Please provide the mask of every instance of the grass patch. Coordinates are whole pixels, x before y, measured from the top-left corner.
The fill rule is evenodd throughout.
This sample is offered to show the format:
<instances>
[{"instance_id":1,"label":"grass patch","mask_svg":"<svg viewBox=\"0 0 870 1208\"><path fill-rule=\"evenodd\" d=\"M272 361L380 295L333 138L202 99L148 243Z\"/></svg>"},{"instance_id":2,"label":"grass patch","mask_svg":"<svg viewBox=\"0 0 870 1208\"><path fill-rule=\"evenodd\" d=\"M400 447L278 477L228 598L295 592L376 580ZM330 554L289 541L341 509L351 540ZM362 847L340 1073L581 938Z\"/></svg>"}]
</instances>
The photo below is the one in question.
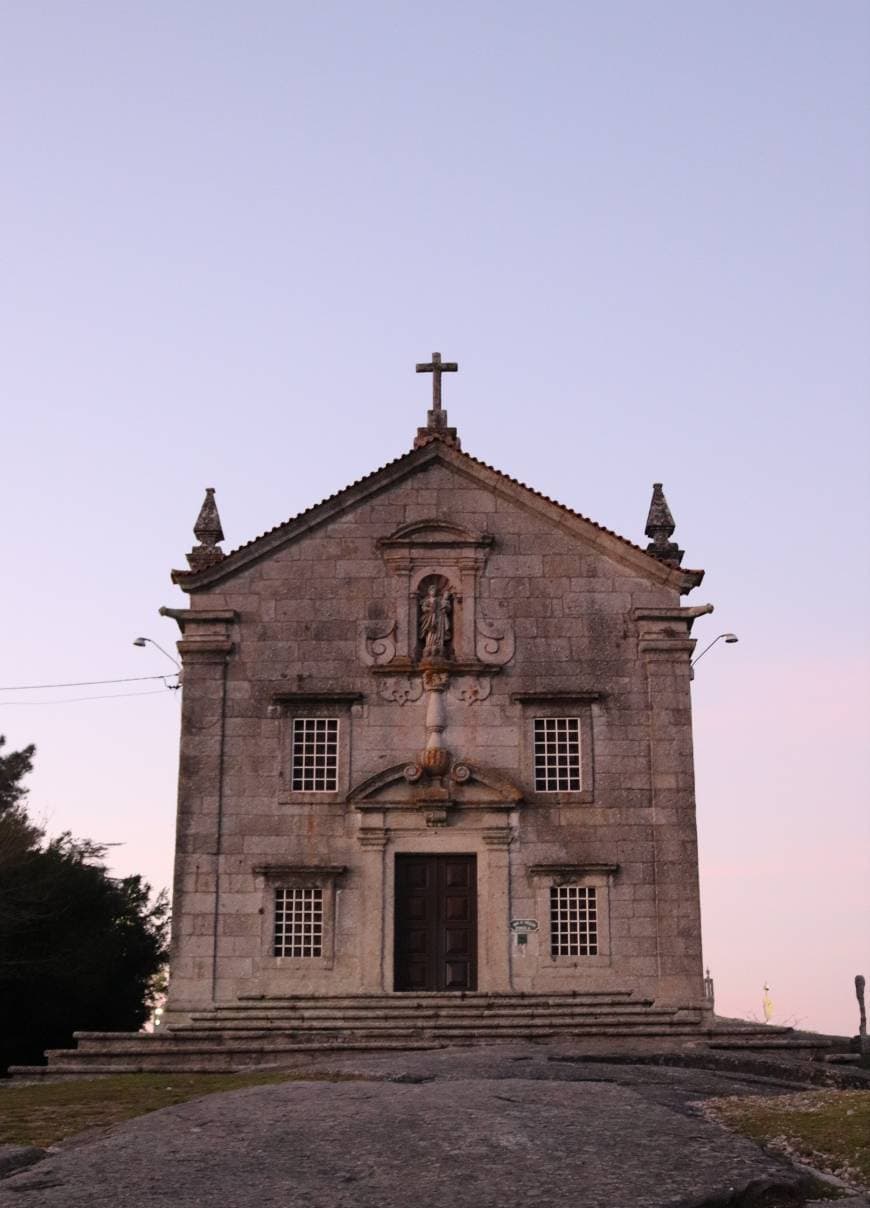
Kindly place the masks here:
<instances>
[{"instance_id":1,"label":"grass patch","mask_svg":"<svg viewBox=\"0 0 870 1208\"><path fill-rule=\"evenodd\" d=\"M0 1084L0 1142L46 1147L83 1131L110 1126L156 1110L208 1095L258 1085L279 1083L290 1080L333 1081L343 1080L341 1076L297 1072L239 1074L128 1074L41 1084Z\"/></svg>"},{"instance_id":2,"label":"grass patch","mask_svg":"<svg viewBox=\"0 0 870 1208\"><path fill-rule=\"evenodd\" d=\"M825 1089L771 1097L724 1098L707 1101L705 1107L716 1119L730 1128L793 1159L833 1174L861 1191L870 1191L870 1091Z\"/></svg>"}]
</instances>

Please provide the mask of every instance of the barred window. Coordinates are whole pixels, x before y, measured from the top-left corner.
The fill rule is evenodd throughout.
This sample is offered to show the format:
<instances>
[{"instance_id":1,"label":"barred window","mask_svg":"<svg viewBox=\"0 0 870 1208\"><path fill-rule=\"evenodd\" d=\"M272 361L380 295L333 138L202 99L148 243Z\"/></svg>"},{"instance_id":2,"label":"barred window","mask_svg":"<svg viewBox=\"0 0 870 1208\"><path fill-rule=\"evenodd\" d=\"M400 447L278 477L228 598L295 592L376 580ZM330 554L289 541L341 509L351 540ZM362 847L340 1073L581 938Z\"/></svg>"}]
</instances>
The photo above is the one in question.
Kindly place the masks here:
<instances>
[{"instance_id":1,"label":"barred window","mask_svg":"<svg viewBox=\"0 0 870 1208\"><path fill-rule=\"evenodd\" d=\"M534 774L536 792L581 791L580 719L575 717L534 718Z\"/></svg>"},{"instance_id":2,"label":"barred window","mask_svg":"<svg viewBox=\"0 0 870 1208\"><path fill-rule=\"evenodd\" d=\"M281 957L321 957L323 940L323 891L319 888L276 888L275 897L274 955Z\"/></svg>"},{"instance_id":3,"label":"barred window","mask_svg":"<svg viewBox=\"0 0 870 1208\"><path fill-rule=\"evenodd\" d=\"M292 773L292 791L335 792L338 787L338 748L339 720L334 718L295 718L293 724Z\"/></svg>"},{"instance_id":4,"label":"barred window","mask_svg":"<svg viewBox=\"0 0 870 1208\"><path fill-rule=\"evenodd\" d=\"M596 888L568 885L550 887L551 956L594 956L598 954L598 929Z\"/></svg>"}]
</instances>

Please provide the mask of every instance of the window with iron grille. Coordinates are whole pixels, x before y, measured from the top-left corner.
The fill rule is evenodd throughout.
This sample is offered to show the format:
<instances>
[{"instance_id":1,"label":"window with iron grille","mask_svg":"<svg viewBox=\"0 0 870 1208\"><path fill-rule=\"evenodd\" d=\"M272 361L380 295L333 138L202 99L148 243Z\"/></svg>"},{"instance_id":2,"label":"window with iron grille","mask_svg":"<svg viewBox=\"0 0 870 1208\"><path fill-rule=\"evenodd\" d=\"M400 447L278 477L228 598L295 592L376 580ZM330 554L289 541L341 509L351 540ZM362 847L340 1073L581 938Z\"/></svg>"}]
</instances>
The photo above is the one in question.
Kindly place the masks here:
<instances>
[{"instance_id":1,"label":"window with iron grille","mask_svg":"<svg viewBox=\"0 0 870 1208\"><path fill-rule=\"evenodd\" d=\"M598 929L596 888L592 887L569 885L550 887L551 956L594 956L598 954Z\"/></svg>"},{"instance_id":2,"label":"window with iron grille","mask_svg":"<svg viewBox=\"0 0 870 1208\"><path fill-rule=\"evenodd\" d=\"M575 717L534 718L534 774L536 792L581 791L580 719Z\"/></svg>"},{"instance_id":3,"label":"window with iron grille","mask_svg":"<svg viewBox=\"0 0 870 1208\"><path fill-rule=\"evenodd\" d=\"M277 888L275 894L274 954L280 957L321 957L323 941L323 892L321 888Z\"/></svg>"},{"instance_id":4,"label":"window with iron grille","mask_svg":"<svg viewBox=\"0 0 870 1208\"><path fill-rule=\"evenodd\" d=\"M334 792L338 790L338 752L339 720L334 718L295 718L293 722L292 771L291 783L293 791Z\"/></svg>"}]
</instances>

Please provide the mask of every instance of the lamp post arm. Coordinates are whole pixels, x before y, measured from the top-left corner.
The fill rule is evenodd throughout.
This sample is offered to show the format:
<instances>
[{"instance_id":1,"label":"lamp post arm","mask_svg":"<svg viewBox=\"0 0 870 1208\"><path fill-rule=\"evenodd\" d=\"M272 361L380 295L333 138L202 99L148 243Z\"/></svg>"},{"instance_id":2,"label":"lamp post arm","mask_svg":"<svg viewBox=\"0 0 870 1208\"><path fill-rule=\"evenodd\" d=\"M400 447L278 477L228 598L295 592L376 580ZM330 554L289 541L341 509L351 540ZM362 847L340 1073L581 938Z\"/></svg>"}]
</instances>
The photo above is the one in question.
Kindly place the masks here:
<instances>
[{"instance_id":1,"label":"lamp post arm","mask_svg":"<svg viewBox=\"0 0 870 1208\"><path fill-rule=\"evenodd\" d=\"M152 639L149 639L154 646L177 666L180 672L181 666L180 662L171 655L161 646L157 642Z\"/></svg>"},{"instance_id":2,"label":"lamp post arm","mask_svg":"<svg viewBox=\"0 0 870 1208\"><path fill-rule=\"evenodd\" d=\"M180 662L153 639L147 637L143 637L135 640L133 644L139 646L143 646L147 643L153 645L166 657L175 664L180 675L182 670L182 666Z\"/></svg>"},{"instance_id":3,"label":"lamp post arm","mask_svg":"<svg viewBox=\"0 0 870 1208\"><path fill-rule=\"evenodd\" d=\"M732 633L722 633L713 639L689 665L692 669L700 659L719 641L723 639L728 643L738 642L737 636Z\"/></svg>"},{"instance_id":4,"label":"lamp post arm","mask_svg":"<svg viewBox=\"0 0 870 1208\"><path fill-rule=\"evenodd\" d=\"M694 667L699 660L721 639L726 635L720 633L713 641L708 644L696 658L692 660L691 665Z\"/></svg>"}]
</instances>

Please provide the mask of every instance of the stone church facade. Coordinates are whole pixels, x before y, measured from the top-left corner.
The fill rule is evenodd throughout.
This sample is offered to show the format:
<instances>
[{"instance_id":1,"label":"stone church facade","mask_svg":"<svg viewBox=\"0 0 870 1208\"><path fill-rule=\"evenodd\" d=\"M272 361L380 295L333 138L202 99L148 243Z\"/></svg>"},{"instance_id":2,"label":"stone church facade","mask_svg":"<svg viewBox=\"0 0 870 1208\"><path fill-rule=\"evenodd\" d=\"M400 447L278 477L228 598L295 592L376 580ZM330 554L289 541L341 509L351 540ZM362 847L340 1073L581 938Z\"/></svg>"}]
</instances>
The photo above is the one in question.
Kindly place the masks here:
<instances>
[{"instance_id":1,"label":"stone church facade","mask_svg":"<svg viewBox=\"0 0 870 1208\"><path fill-rule=\"evenodd\" d=\"M187 608L163 608L181 627L183 701L169 1023L246 996L460 992L516 993L627 992L669 1007L704 1008L689 688L693 621L711 607L684 608L680 598L700 583L703 572L683 569L662 489L656 485L647 526L650 545L641 548L464 453L440 403L440 357L433 357L434 405L410 452L228 555L211 489L195 526L198 543L172 579L190 596Z\"/></svg>"}]
</instances>

